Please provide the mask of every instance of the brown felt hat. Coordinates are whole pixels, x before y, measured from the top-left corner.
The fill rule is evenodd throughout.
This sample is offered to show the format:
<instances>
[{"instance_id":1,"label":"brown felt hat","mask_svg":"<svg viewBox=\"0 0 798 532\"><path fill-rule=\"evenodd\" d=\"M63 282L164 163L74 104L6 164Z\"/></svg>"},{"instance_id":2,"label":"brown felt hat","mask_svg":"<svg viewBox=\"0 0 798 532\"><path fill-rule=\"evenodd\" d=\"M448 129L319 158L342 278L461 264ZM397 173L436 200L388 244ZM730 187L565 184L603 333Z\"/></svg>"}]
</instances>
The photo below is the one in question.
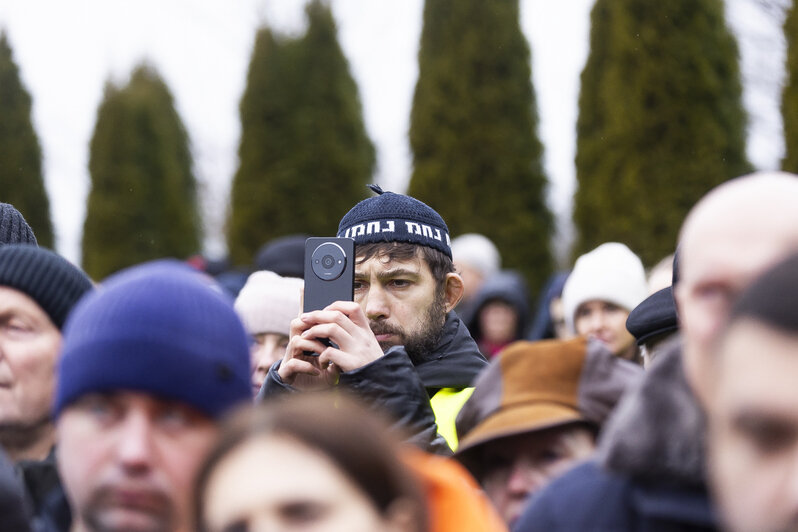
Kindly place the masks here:
<instances>
[{"instance_id":1,"label":"brown felt hat","mask_svg":"<svg viewBox=\"0 0 798 532\"><path fill-rule=\"evenodd\" d=\"M474 392L459 413L456 422L459 444L456 455L461 455L487 442L502 438L573 423L584 423L600 427L628 385L642 374L642 369L636 364L617 358L599 342L579 337L571 340L553 340L536 342L520 341L506 347L476 379Z\"/></svg>"}]
</instances>

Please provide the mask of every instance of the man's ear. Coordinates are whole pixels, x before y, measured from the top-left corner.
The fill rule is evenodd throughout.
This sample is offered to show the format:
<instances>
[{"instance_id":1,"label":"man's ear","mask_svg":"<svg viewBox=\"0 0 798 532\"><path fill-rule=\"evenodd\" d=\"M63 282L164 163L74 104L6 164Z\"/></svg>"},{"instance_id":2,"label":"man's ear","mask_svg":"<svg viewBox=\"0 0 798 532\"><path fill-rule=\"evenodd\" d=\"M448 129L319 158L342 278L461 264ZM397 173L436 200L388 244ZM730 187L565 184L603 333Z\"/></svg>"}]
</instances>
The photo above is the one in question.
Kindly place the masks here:
<instances>
[{"instance_id":1,"label":"man's ear","mask_svg":"<svg viewBox=\"0 0 798 532\"><path fill-rule=\"evenodd\" d=\"M462 297L464 292L464 284L462 278L456 273L448 273L446 276L444 289L446 305L446 311L449 312L458 304Z\"/></svg>"}]
</instances>

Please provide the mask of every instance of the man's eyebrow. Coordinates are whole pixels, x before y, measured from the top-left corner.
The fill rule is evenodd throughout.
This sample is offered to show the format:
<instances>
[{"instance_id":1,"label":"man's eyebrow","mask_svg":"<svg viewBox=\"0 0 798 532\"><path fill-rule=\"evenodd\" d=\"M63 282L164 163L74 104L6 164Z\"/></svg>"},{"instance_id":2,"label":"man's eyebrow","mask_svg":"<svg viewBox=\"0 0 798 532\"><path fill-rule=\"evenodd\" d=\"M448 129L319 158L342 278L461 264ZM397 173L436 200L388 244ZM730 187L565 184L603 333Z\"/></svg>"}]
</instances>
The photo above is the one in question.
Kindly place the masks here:
<instances>
[{"instance_id":1,"label":"man's eyebrow","mask_svg":"<svg viewBox=\"0 0 798 532\"><path fill-rule=\"evenodd\" d=\"M405 268L394 268L394 269L378 272L375 276L380 280L389 279L399 277L410 277L415 279L419 276L419 272ZM361 273L356 273L355 276L357 278L363 278L368 277Z\"/></svg>"}]
</instances>

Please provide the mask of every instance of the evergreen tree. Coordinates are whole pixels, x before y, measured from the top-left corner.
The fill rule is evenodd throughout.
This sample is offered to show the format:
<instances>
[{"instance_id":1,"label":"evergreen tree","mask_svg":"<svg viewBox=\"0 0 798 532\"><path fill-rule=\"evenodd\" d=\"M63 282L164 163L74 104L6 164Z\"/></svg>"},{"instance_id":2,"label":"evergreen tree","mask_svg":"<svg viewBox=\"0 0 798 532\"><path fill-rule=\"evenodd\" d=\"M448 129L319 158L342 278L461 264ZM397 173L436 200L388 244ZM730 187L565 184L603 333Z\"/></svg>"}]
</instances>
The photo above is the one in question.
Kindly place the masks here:
<instances>
[{"instance_id":1,"label":"evergreen tree","mask_svg":"<svg viewBox=\"0 0 798 532\"><path fill-rule=\"evenodd\" d=\"M148 260L164 257L184 258L200 249L200 227L196 195L196 187L187 133L174 107L172 95L163 81L152 67L142 65L135 69L127 86L121 88L108 83L99 109L90 148L91 189L89 194L83 237L83 267L92 277L100 279L121 268Z\"/></svg>"},{"instance_id":2,"label":"evergreen tree","mask_svg":"<svg viewBox=\"0 0 798 532\"><path fill-rule=\"evenodd\" d=\"M787 44L785 84L782 95L782 113L784 126L785 148L785 155L782 161L782 168L786 171L798 173L798 11L793 3L787 13L784 24L784 33Z\"/></svg>"},{"instance_id":3,"label":"evergreen tree","mask_svg":"<svg viewBox=\"0 0 798 532\"><path fill-rule=\"evenodd\" d=\"M12 51L5 33L0 35L0 188L0 201L14 205L23 215L35 233L37 241L42 247L53 248L54 244L53 229L50 217L50 206L44 183L41 162L41 148L31 120L31 98L21 82L18 69L12 57Z\"/></svg>"},{"instance_id":4,"label":"evergreen tree","mask_svg":"<svg viewBox=\"0 0 798 532\"><path fill-rule=\"evenodd\" d=\"M337 30L329 5L315 0L306 7L308 26L305 36L295 39L279 39L267 28L259 29L250 63L246 89L240 104L242 132L239 154L240 165L233 179L228 238L231 260L238 265L250 264L257 249L267 241L286 234L303 233L323 236L335 234L339 220L355 203L367 195L366 187L375 165L374 148L365 131L357 88L337 39Z\"/></svg>"},{"instance_id":5,"label":"evergreen tree","mask_svg":"<svg viewBox=\"0 0 798 532\"><path fill-rule=\"evenodd\" d=\"M736 42L726 26L722 0L673 0L665 3L642 0L597 0L592 11L591 51L581 77L576 162L578 188L575 195L574 220L579 236L574 252L581 254L608 240L626 242L649 266L673 251L680 226L691 206L713 186L751 170L745 154L745 133L746 119L741 102L741 86Z\"/></svg>"},{"instance_id":6,"label":"evergreen tree","mask_svg":"<svg viewBox=\"0 0 798 532\"><path fill-rule=\"evenodd\" d=\"M410 145L413 153L414 167L408 193L427 203L442 215L454 236L468 232L482 233L493 241L501 253L504 266L522 271L533 291L537 291L550 273L553 263L549 243L552 226L552 216L545 202L547 181L542 166L542 147L537 135L537 110L531 75L529 46L520 28L518 0L488 2L481 0L426 0L419 55L419 76L414 95L410 129Z\"/></svg>"}]
</instances>

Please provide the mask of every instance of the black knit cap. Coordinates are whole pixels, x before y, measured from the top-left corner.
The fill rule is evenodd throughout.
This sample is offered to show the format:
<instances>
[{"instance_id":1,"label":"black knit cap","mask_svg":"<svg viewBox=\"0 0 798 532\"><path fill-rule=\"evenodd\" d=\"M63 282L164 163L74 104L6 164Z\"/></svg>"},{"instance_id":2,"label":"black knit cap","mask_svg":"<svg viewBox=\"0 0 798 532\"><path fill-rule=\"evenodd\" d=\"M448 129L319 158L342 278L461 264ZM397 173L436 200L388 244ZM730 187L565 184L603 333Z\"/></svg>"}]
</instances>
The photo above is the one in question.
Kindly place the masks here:
<instances>
[{"instance_id":1,"label":"black knit cap","mask_svg":"<svg viewBox=\"0 0 798 532\"><path fill-rule=\"evenodd\" d=\"M452 259L451 244L448 228L440 215L428 205L410 196L383 191L378 185L367 185L378 195L364 200L355 205L341 220L338 230L338 236L354 238L356 245L385 242L405 242L430 247L440 251Z\"/></svg>"},{"instance_id":2,"label":"black knit cap","mask_svg":"<svg viewBox=\"0 0 798 532\"><path fill-rule=\"evenodd\" d=\"M22 215L13 205L6 203L0 203L0 245L11 244L27 244L38 245L34 234L31 228Z\"/></svg>"},{"instance_id":3,"label":"black knit cap","mask_svg":"<svg viewBox=\"0 0 798 532\"><path fill-rule=\"evenodd\" d=\"M679 327L676 307L673 296L672 285L652 294L631 311L626 322L626 328L636 339L638 345L642 345L648 340L658 335L677 330Z\"/></svg>"},{"instance_id":4,"label":"black knit cap","mask_svg":"<svg viewBox=\"0 0 798 532\"><path fill-rule=\"evenodd\" d=\"M92 289L92 282L84 272L59 255L49 250L35 246L20 244L0 246L0 285L16 289L31 297L48 315L52 321L60 330L72 308L84 294Z\"/></svg>"}]
</instances>

